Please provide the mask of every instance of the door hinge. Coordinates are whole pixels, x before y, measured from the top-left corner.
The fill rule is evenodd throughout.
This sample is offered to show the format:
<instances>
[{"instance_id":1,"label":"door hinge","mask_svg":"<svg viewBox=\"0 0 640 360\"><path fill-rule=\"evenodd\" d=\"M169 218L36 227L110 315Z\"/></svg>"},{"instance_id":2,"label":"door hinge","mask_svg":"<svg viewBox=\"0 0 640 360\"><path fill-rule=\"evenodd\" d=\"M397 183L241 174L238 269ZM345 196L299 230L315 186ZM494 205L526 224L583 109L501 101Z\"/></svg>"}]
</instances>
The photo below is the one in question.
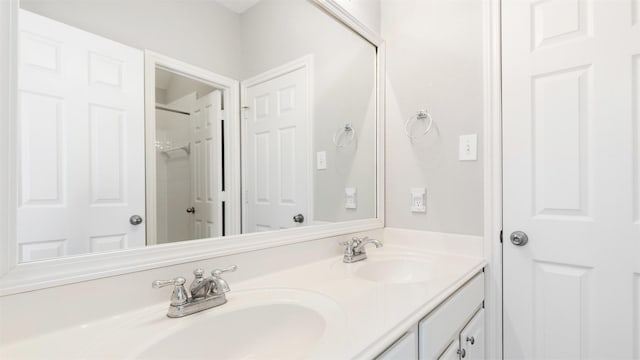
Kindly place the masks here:
<instances>
[{"instance_id":1,"label":"door hinge","mask_svg":"<svg viewBox=\"0 0 640 360\"><path fill-rule=\"evenodd\" d=\"M503 243L503 230L501 230L500 233L500 243Z\"/></svg>"}]
</instances>

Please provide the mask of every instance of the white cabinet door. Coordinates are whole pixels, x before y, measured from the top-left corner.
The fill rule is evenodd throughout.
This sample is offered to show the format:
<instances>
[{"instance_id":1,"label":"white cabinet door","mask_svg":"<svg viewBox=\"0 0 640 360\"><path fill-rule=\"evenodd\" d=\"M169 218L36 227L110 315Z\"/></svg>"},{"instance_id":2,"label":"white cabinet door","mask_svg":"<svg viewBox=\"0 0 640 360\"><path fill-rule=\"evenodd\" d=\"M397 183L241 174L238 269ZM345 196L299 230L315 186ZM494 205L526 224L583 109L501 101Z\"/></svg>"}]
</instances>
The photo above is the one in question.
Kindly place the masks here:
<instances>
[{"instance_id":1,"label":"white cabinet door","mask_svg":"<svg viewBox=\"0 0 640 360\"><path fill-rule=\"evenodd\" d=\"M457 339L451 343L443 353L443 354L438 357L438 360L460 360L459 350L460 346L460 342Z\"/></svg>"},{"instance_id":2,"label":"white cabinet door","mask_svg":"<svg viewBox=\"0 0 640 360\"><path fill-rule=\"evenodd\" d=\"M484 274L481 273L465 285L424 319L419 324L419 356L421 360L433 360L438 358L443 352L452 339L458 339L460 332L481 306L484 295Z\"/></svg>"},{"instance_id":3,"label":"white cabinet door","mask_svg":"<svg viewBox=\"0 0 640 360\"><path fill-rule=\"evenodd\" d=\"M481 360L485 359L485 338L484 334L485 318L485 310L481 308L465 327L460 334L460 343L464 355L463 359L468 360Z\"/></svg>"},{"instance_id":4,"label":"white cabinet door","mask_svg":"<svg viewBox=\"0 0 640 360\"><path fill-rule=\"evenodd\" d=\"M377 358L377 360L418 360L418 345L417 328L414 328L397 341L393 345Z\"/></svg>"}]
</instances>

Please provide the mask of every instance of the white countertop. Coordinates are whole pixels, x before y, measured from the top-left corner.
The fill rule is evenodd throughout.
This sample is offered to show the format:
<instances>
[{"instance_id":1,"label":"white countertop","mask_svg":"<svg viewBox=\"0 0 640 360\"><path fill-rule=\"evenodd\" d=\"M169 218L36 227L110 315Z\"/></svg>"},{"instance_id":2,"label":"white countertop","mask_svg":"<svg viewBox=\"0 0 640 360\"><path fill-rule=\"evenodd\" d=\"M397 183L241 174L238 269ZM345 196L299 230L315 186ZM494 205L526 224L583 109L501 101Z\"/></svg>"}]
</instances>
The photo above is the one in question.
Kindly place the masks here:
<instances>
[{"instance_id":1,"label":"white countertop","mask_svg":"<svg viewBox=\"0 0 640 360\"><path fill-rule=\"evenodd\" d=\"M203 341L201 331L193 336L195 344L185 344L183 340L173 339L171 333L177 329L199 321L209 327L225 327L215 330L224 335L235 332L245 334L247 329L252 327L250 319L242 323L220 325L216 319L235 310L242 309L249 304L276 302L312 307L323 316L325 323L320 340L302 352L295 352L296 341L294 334L279 333L279 323L268 324L273 328L273 343L268 353L279 358L355 359L369 359L379 354L412 326L486 266L483 259L430 252L411 246L403 246L395 243L379 248L368 248L369 259L354 264L344 264L340 256L266 275L246 281L230 284L231 292L227 293L228 304L180 319L170 319L165 316L171 290L167 290L167 302L83 325L64 329L0 348L0 354L12 359L27 358L65 359L88 358L139 358L145 349L157 342L176 340L175 346L187 348L204 346L209 351L208 355L215 357L216 339L221 339L220 335L208 335L205 329ZM355 274L360 268L370 263L386 259L404 260L419 259L425 266L426 280L417 282L387 283L367 280ZM249 335L225 340L249 347L256 339ZM277 318L268 321L278 322Z\"/></svg>"}]
</instances>

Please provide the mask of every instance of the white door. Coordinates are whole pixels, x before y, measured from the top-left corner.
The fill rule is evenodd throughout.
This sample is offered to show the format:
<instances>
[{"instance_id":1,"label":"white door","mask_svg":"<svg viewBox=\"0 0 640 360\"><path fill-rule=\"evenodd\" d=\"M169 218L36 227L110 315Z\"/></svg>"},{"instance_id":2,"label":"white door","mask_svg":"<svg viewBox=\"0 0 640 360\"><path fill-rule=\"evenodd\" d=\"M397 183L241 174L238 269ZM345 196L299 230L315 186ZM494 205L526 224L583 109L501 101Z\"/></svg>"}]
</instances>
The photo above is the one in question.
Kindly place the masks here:
<instances>
[{"instance_id":1,"label":"white door","mask_svg":"<svg viewBox=\"0 0 640 360\"><path fill-rule=\"evenodd\" d=\"M19 17L20 34L18 115L19 155L17 230L19 260L23 262L83 253L107 251L145 246L145 225L132 225L129 220L132 215L144 216L145 191L144 182L143 55L140 51L21 9Z\"/></svg>"},{"instance_id":2,"label":"white door","mask_svg":"<svg viewBox=\"0 0 640 360\"><path fill-rule=\"evenodd\" d=\"M553 0L541 1L503 0L503 130L504 152L504 353L506 359L627 359L640 357L640 67L640 9L638 1L620 0ZM509 237L516 230L528 234L528 243L522 247L512 244Z\"/></svg>"},{"instance_id":3,"label":"white door","mask_svg":"<svg viewBox=\"0 0 640 360\"><path fill-rule=\"evenodd\" d=\"M243 149L244 172L243 231L250 232L283 229L305 224L309 216L307 199L309 195L308 183L308 156L311 146L307 133L310 124L308 90L308 68L304 67L248 86L244 81L246 111L242 125L244 134ZM303 223L294 221L294 216L300 214L305 218Z\"/></svg>"},{"instance_id":4,"label":"white door","mask_svg":"<svg viewBox=\"0 0 640 360\"><path fill-rule=\"evenodd\" d=\"M222 180L220 155L221 143L220 130L222 115L222 99L220 91L214 91L209 94L198 99L190 117L191 123L190 165L192 182L191 193L193 207L187 210L192 216L193 235L192 239L210 238L222 235L222 220L221 202Z\"/></svg>"}]
</instances>

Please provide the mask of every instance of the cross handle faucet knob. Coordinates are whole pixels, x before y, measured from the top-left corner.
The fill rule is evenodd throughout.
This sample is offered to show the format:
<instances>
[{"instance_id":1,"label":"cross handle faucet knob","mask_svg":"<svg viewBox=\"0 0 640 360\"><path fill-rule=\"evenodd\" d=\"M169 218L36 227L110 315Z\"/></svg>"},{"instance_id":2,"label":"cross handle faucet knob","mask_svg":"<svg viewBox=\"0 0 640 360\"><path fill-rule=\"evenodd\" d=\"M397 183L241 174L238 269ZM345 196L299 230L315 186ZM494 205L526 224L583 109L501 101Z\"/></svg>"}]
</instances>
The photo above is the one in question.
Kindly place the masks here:
<instances>
[{"instance_id":1,"label":"cross handle faucet knob","mask_svg":"<svg viewBox=\"0 0 640 360\"><path fill-rule=\"evenodd\" d=\"M232 265L222 269L216 269L211 272L212 275L218 277L223 273L228 272L234 272L238 269L237 265Z\"/></svg>"},{"instance_id":2,"label":"cross handle faucet knob","mask_svg":"<svg viewBox=\"0 0 640 360\"><path fill-rule=\"evenodd\" d=\"M159 280L153 281L152 286L154 288L159 288L171 285L180 286L184 285L186 283L186 279L182 277L177 277L177 278L170 280Z\"/></svg>"}]
</instances>

